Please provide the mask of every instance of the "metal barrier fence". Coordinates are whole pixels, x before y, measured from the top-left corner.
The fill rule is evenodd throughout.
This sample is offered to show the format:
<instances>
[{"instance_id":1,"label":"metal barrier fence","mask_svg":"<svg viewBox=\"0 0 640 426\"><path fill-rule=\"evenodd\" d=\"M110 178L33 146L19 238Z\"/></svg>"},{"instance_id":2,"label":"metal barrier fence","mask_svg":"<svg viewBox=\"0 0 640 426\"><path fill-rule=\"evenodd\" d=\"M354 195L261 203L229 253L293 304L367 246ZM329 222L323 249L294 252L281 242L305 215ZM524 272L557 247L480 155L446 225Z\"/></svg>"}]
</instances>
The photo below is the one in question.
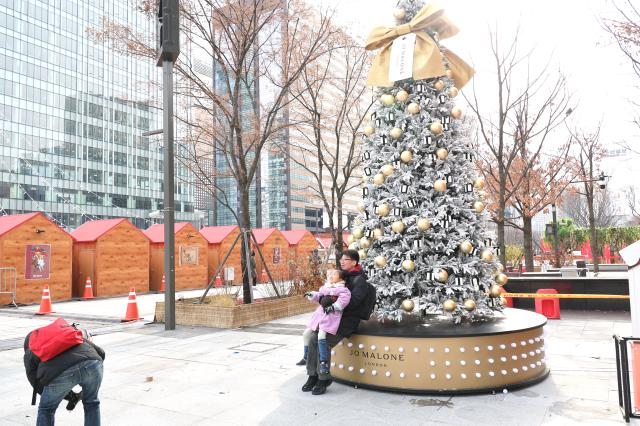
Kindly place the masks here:
<instances>
[{"instance_id":1,"label":"metal barrier fence","mask_svg":"<svg viewBox=\"0 0 640 426\"><path fill-rule=\"evenodd\" d=\"M17 306L16 301L16 269L13 267L0 267L0 294L7 294L11 295L11 300L10 304Z\"/></svg>"},{"instance_id":2,"label":"metal barrier fence","mask_svg":"<svg viewBox=\"0 0 640 426\"><path fill-rule=\"evenodd\" d=\"M615 343L616 355L616 363L618 391L619 405L626 423L631 418L640 418L640 415L635 413L633 403L631 397L631 385L628 352L629 347L628 342L640 342L640 338L622 337L615 335L613 337ZM634 374L635 377L640 376Z\"/></svg>"}]
</instances>

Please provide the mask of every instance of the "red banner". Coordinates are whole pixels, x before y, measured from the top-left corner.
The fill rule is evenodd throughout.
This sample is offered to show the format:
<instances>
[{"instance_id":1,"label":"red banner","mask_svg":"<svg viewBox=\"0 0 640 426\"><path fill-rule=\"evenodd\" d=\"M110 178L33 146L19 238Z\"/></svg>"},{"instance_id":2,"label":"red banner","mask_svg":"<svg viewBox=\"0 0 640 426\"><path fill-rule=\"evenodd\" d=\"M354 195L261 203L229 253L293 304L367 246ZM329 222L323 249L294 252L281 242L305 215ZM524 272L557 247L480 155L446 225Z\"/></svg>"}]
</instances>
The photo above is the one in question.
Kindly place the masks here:
<instances>
[{"instance_id":1,"label":"red banner","mask_svg":"<svg viewBox=\"0 0 640 426\"><path fill-rule=\"evenodd\" d=\"M25 262L25 279L48 279L50 271L50 264L51 250L50 245L26 245Z\"/></svg>"}]
</instances>

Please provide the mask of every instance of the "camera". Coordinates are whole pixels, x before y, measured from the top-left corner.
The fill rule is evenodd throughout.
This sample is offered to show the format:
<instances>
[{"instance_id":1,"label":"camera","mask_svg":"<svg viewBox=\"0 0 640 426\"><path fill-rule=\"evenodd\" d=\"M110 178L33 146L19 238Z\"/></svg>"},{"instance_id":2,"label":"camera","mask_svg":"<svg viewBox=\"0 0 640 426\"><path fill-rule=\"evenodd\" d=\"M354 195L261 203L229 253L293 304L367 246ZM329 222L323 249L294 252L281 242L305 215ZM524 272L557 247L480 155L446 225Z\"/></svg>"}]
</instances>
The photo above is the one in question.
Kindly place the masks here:
<instances>
[{"instance_id":1,"label":"camera","mask_svg":"<svg viewBox=\"0 0 640 426\"><path fill-rule=\"evenodd\" d=\"M80 400L82 399L82 391L77 393L73 392L74 391L69 391L67 395L66 395L64 399L68 401L66 408L68 411L72 411Z\"/></svg>"}]
</instances>

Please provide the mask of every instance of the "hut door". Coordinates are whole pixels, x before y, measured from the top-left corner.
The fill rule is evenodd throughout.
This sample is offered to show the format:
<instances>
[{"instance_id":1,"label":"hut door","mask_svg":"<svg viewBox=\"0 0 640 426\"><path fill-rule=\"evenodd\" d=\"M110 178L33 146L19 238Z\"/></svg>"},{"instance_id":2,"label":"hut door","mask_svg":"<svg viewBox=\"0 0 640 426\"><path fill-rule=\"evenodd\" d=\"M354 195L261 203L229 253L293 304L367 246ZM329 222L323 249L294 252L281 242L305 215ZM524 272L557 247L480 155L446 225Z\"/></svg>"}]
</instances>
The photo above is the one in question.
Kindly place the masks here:
<instances>
[{"instance_id":1,"label":"hut door","mask_svg":"<svg viewBox=\"0 0 640 426\"><path fill-rule=\"evenodd\" d=\"M80 297L83 295L85 284L87 277L90 277L92 281L93 293L94 296L98 296L98 290L95 273L95 250L81 250L79 254L79 263L77 273L78 274L76 282L78 283L76 291L77 291L76 297Z\"/></svg>"}]
</instances>

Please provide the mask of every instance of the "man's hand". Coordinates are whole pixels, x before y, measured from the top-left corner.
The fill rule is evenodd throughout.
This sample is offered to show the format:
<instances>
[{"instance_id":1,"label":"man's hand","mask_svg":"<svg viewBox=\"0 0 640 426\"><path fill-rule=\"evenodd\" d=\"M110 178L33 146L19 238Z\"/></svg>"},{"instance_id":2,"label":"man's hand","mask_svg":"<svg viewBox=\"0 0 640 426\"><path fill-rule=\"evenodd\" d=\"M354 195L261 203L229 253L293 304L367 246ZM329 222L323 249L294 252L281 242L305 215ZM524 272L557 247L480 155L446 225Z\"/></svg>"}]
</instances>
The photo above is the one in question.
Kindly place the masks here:
<instances>
[{"instance_id":1,"label":"man's hand","mask_svg":"<svg viewBox=\"0 0 640 426\"><path fill-rule=\"evenodd\" d=\"M324 308L326 308L332 305L333 303L334 302L332 297L327 295L320 297L319 304Z\"/></svg>"}]
</instances>

